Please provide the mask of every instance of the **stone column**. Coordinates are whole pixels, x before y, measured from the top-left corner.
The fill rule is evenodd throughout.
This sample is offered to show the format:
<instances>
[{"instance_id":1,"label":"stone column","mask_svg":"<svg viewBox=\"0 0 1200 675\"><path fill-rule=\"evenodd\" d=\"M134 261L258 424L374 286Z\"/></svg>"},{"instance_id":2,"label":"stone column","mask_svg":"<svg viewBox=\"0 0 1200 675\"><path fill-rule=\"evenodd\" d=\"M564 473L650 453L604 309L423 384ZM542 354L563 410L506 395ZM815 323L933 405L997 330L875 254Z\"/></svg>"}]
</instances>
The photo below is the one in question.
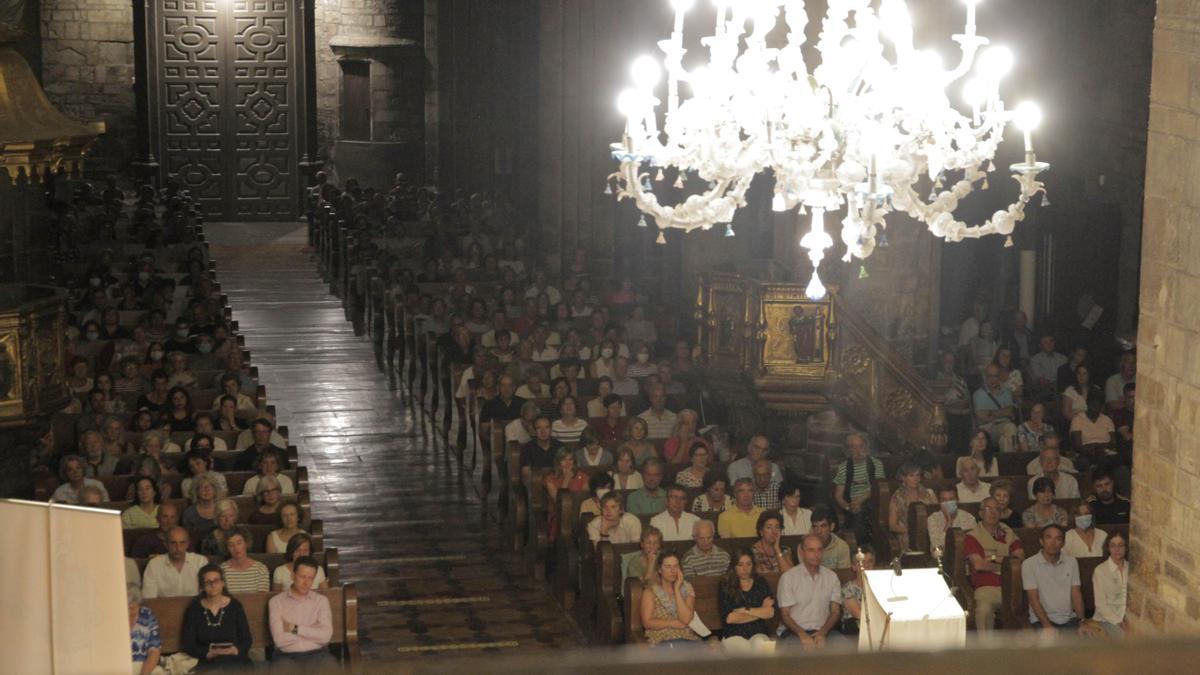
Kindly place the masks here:
<instances>
[{"instance_id":1,"label":"stone column","mask_svg":"<svg viewBox=\"0 0 1200 675\"><path fill-rule=\"evenodd\" d=\"M1200 76L1200 20L1189 2L1160 0L1155 28L1145 200L1141 256L1140 319L1138 337L1138 398L1135 431L1137 442L1133 471L1132 572L1129 590L1129 620L1138 632L1200 635L1200 527L1200 423L1200 277L1200 193L1194 188L1200 172L1200 101L1193 84Z\"/></svg>"}]
</instances>

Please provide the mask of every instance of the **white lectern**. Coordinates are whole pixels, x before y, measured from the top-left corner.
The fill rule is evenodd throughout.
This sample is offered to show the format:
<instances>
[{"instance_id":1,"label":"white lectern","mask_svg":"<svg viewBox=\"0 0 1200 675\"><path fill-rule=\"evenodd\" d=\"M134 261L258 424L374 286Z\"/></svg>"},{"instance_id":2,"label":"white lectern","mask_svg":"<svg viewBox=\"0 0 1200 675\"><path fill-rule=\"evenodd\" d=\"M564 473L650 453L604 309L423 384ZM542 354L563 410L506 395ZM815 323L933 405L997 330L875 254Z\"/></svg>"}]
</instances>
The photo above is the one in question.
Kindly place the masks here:
<instances>
[{"instance_id":1,"label":"white lectern","mask_svg":"<svg viewBox=\"0 0 1200 675\"><path fill-rule=\"evenodd\" d=\"M0 592L6 604L0 615L0 671L14 673L102 675L131 673L132 660L126 597L121 523L118 512L71 506L0 499Z\"/></svg>"},{"instance_id":2,"label":"white lectern","mask_svg":"<svg viewBox=\"0 0 1200 675\"><path fill-rule=\"evenodd\" d=\"M891 569L866 571L863 599L863 617L860 621L859 649L866 651L889 650L925 650L963 647L966 639L966 614L952 594L937 569L906 569L899 577Z\"/></svg>"}]
</instances>

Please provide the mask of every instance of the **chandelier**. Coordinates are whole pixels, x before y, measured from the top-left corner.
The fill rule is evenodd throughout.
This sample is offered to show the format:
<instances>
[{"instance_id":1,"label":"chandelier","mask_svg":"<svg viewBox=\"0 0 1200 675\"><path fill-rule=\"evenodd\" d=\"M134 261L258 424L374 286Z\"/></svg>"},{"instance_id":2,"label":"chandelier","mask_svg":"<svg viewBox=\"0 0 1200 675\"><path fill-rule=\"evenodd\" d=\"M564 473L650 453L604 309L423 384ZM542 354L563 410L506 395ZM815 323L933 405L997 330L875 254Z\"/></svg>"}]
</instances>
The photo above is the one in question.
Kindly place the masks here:
<instances>
[{"instance_id":1,"label":"chandelier","mask_svg":"<svg viewBox=\"0 0 1200 675\"><path fill-rule=\"evenodd\" d=\"M821 63L810 71L802 53L808 20L804 0L716 0L715 32L700 39L710 56L706 65L684 69L683 21L694 0L672 0L676 18L670 38L659 42L664 59L642 56L632 64L633 87L622 92L616 104L627 123L622 141L611 146L620 168L608 178L606 191L634 201L641 213L640 226L652 215L662 237L666 227L689 231L723 225L731 237L734 212L746 203L746 193L754 177L769 170L775 179L773 210L810 218L811 227L800 241L814 267L806 295L816 300L826 295L817 268L834 241L825 229L826 216L845 209L840 228L846 261L869 258L886 226L885 215L899 211L926 225L935 236L954 242L991 234L1010 235L1029 201L1045 188L1036 178L1050 166L1037 160L1031 139L1042 113L1032 102L1006 110L999 85L1014 63L1012 53L976 33L976 0L966 0L966 30L951 37L962 48L958 66L947 70L936 52L914 48L911 18L904 0L829 0L816 48ZM1025 160L1009 168L1021 191L1016 201L981 224L969 225L953 215L961 201L977 189L987 190L997 148L1010 121L1024 131ZM650 176L666 188L664 169L674 169L674 188L683 194L692 180L704 186L671 206L660 201ZM781 20L786 23L786 45L768 46L767 38ZM664 64L667 76L663 125L659 128L659 88ZM681 83L687 86L689 97L680 97Z\"/></svg>"}]
</instances>

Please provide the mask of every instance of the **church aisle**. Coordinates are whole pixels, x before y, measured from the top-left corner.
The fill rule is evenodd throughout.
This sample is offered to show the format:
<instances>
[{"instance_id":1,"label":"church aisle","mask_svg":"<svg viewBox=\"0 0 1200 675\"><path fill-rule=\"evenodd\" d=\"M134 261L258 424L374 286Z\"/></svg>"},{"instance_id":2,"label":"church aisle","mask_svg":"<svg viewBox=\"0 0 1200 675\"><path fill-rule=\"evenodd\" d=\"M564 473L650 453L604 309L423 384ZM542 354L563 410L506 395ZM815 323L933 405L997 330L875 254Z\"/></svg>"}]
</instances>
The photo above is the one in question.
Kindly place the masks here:
<instances>
[{"instance_id":1,"label":"church aisle","mask_svg":"<svg viewBox=\"0 0 1200 675\"><path fill-rule=\"evenodd\" d=\"M209 224L206 228L223 293L227 294L267 393L309 473L313 514L324 521L327 546L338 548L343 580L357 584L360 601L360 632L365 657L372 662L429 654L491 654L576 646L584 640L575 625L515 557L501 548L495 526L485 527L481 503L445 452L421 437L421 418L405 405L401 393L390 390L387 376L376 368L372 346L345 320L340 301L329 293L305 247L305 227L295 223Z\"/></svg>"}]
</instances>

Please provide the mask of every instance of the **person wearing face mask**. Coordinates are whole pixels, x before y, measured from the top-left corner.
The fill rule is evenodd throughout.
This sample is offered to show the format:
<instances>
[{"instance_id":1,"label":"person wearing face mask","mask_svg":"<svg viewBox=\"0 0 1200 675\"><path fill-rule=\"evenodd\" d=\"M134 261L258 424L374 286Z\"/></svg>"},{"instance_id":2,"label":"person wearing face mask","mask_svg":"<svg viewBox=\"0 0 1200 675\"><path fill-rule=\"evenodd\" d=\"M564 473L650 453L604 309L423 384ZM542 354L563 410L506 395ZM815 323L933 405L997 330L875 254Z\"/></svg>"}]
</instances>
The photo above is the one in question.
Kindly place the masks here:
<instances>
[{"instance_id":1,"label":"person wearing face mask","mask_svg":"<svg viewBox=\"0 0 1200 675\"><path fill-rule=\"evenodd\" d=\"M158 342L152 342L149 346L145 353L144 360L140 367L143 378L150 378L156 370L165 369L167 365L166 358L166 350L162 343Z\"/></svg>"},{"instance_id":2,"label":"person wearing face mask","mask_svg":"<svg viewBox=\"0 0 1200 675\"><path fill-rule=\"evenodd\" d=\"M207 334L202 334L195 337L196 350L197 354L194 358L193 368L197 370L203 370L208 371L215 370L219 370L221 366L218 359L213 355L215 345L213 336Z\"/></svg>"},{"instance_id":3,"label":"person wearing face mask","mask_svg":"<svg viewBox=\"0 0 1200 675\"><path fill-rule=\"evenodd\" d=\"M1088 502L1081 502L1076 508L1076 515L1074 521L1074 527L1066 533L1063 553L1075 558L1103 557L1108 534L1104 530L1094 527L1094 519Z\"/></svg>"},{"instance_id":4,"label":"person wearing face mask","mask_svg":"<svg viewBox=\"0 0 1200 675\"><path fill-rule=\"evenodd\" d=\"M92 320L85 322L81 334L87 344L95 343L103 338L99 322Z\"/></svg>"},{"instance_id":5,"label":"person wearing face mask","mask_svg":"<svg viewBox=\"0 0 1200 675\"><path fill-rule=\"evenodd\" d=\"M614 343L608 339L600 343L599 356L591 365L592 377L598 379L604 377L611 377L614 373L616 352Z\"/></svg>"},{"instance_id":6,"label":"person wearing face mask","mask_svg":"<svg viewBox=\"0 0 1200 675\"><path fill-rule=\"evenodd\" d=\"M168 352L181 352L194 355L197 351L195 344L191 337L190 325L187 319L181 317L175 323L174 332L164 345Z\"/></svg>"},{"instance_id":7,"label":"person wearing face mask","mask_svg":"<svg viewBox=\"0 0 1200 675\"><path fill-rule=\"evenodd\" d=\"M974 529L977 523L975 517L966 511L958 509L957 490L951 486L947 486L940 489L938 495L940 506L939 510L928 516L926 520L930 553L939 548L945 549L946 532L952 528L957 528L965 532L969 532Z\"/></svg>"},{"instance_id":8,"label":"person wearing face mask","mask_svg":"<svg viewBox=\"0 0 1200 675\"><path fill-rule=\"evenodd\" d=\"M635 362L628 365L628 377L636 379L640 379L657 373L657 365L651 362L651 357L650 348L644 344L639 344L635 350Z\"/></svg>"}]
</instances>

